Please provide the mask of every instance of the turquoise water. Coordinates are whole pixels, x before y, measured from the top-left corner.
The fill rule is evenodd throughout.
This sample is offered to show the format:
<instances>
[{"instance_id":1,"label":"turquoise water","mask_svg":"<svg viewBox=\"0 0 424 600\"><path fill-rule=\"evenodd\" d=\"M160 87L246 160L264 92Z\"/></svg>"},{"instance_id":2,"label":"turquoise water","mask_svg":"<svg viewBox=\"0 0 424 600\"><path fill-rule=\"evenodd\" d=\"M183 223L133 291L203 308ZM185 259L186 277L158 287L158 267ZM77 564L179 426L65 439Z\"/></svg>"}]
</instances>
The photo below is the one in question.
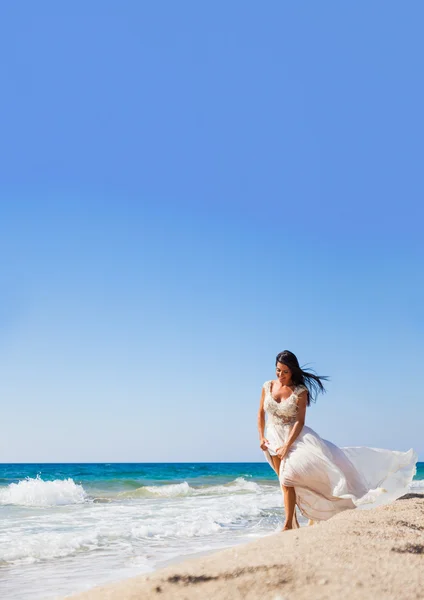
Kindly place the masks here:
<instances>
[{"instance_id":1,"label":"turquoise water","mask_svg":"<svg viewBox=\"0 0 424 600\"><path fill-rule=\"evenodd\" d=\"M262 481L275 481L275 477L266 462L260 463L91 463L39 464L35 463L27 464L0 464L0 487L15 483L27 478L35 478L38 474L45 480L65 479L70 477L78 483L82 483L89 488L108 490L137 487L144 485L154 485L161 482L165 483L190 480L193 485L199 485L210 484L212 480L216 483L225 483L237 477L244 476ZM424 480L424 462L418 462L417 467L417 473L413 480Z\"/></svg>"},{"instance_id":2,"label":"turquoise water","mask_svg":"<svg viewBox=\"0 0 424 600\"><path fill-rule=\"evenodd\" d=\"M101 490L105 493L109 491L113 494L114 491L171 482L175 483L190 480L190 485L222 484L241 476L263 481L276 481L268 464L264 463L108 463L30 464L0 465L0 486L16 483L28 477L33 479L38 475L44 480L65 479L71 477L75 482L83 484L87 490Z\"/></svg>"},{"instance_id":3,"label":"turquoise water","mask_svg":"<svg viewBox=\"0 0 424 600\"><path fill-rule=\"evenodd\" d=\"M282 495L276 476L267 462L259 463L204 463L8 464L0 465L0 597L10 600L51 600L110 581L148 572L186 556L239 544L280 530L284 520ZM417 473L410 490L424 493L424 463L418 463Z\"/></svg>"},{"instance_id":4,"label":"turquoise water","mask_svg":"<svg viewBox=\"0 0 424 600\"><path fill-rule=\"evenodd\" d=\"M417 471L411 486L413 488L421 488L424 492L424 486L420 482L424 481L424 462L418 462L417 465Z\"/></svg>"}]
</instances>

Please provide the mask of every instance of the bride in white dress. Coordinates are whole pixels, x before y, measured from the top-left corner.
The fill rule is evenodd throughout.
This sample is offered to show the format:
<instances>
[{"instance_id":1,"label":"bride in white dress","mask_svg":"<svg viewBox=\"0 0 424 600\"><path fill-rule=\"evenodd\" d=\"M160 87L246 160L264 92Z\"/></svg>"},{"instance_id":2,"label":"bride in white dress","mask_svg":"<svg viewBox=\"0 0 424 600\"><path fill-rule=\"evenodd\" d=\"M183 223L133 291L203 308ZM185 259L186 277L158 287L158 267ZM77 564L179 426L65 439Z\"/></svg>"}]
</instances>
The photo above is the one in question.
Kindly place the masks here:
<instances>
[{"instance_id":1,"label":"bride in white dress","mask_svg":"<svg viewBox=\"0 0 424 600\"><path fill-rule=\"evenodd\" d=\"M365 447L347 447L341 448L322 438L310 428L304 425L306 409L317 393L325 391L322 381L327 379L301 369L295 355L287 350L276 356L276 380L266 381L263 386L258 419L260 445L268 462L277 474L283 491L285 511L285 521L283 530L299 527L295 510L296 504L303 516L313 521L327 520L340 511L360 507L370 507L388 503L405 494L416 471L417 454L411 449L405 452ZM265 414L267 418L265 429Z\"/></svg>"}]
</instances>

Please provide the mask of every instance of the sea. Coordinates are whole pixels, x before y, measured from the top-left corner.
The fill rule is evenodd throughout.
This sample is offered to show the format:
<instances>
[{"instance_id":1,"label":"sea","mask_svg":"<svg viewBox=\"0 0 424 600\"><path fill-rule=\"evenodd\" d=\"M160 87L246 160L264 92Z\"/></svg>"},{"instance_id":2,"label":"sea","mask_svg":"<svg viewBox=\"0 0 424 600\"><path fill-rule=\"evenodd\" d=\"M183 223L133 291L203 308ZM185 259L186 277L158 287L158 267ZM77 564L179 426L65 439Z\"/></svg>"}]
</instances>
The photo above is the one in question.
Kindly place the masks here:
<instances>
[{"instance_id":1,"label":"sea","mask_svg":"<svg viewBox=\"0 0 424 600\"><path fill-rule=\"evenodd\" d=\"M276 475L266 462L255 463L208 463L0 464L0 598L7 600L53 600L103 584L150 572L186 558L247 542L280 531L284 522L283 499ZM424 463L418 463L416 475L410 486L410 492L424 493ZM306 524L305 518L299 517L300 525Z\"/></svg>"}]
</instances>

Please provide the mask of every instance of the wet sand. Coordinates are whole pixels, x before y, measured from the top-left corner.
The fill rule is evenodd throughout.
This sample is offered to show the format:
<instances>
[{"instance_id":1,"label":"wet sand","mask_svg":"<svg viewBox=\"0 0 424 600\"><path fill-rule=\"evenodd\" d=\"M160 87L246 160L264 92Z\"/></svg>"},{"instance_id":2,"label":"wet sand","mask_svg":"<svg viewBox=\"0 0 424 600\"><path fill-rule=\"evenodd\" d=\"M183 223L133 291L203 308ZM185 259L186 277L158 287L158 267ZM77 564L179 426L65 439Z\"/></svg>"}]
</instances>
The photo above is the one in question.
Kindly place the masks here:
<instances>
[{"instance_id":1,"label":"wet sand","mask_svg":"<svg viewBox=\"0 0 424 600\"><path fill-rule=\"evenodd\" d=\"M132 578L124 581L95 588L89 591L68 597L74 600L203 600L207 599L232 600L302 600L347 599L411 600L424 598L424 495L409 494L390 505L368 510L349 510L314 526L270 535L255 541L165 567L153 573Z\"/></svg>"}]
</instances>

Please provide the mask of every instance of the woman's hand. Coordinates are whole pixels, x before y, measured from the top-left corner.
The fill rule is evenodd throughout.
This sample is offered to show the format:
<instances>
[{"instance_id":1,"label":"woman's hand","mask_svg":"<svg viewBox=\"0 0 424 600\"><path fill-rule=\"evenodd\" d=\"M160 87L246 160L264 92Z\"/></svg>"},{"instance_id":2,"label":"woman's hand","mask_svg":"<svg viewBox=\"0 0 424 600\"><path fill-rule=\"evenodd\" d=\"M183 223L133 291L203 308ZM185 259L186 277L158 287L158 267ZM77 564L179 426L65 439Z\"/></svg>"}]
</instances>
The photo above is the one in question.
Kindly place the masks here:
<instances>
[{"instance_id":1,"label":"woman's hand","mask_svg":"<svg viewBox=\"0 0 424 600\"><path fill-rule=\"evenodd\" d=\"M287 445L283 445L283 446L276 448L275 453L279 456L281 460L285 459L289 451L289 447Z\"/></svg>"},{"instance_id":2,"label":"woman's hand","mask_svg":"<svg viewBox=\"0 0 424 600\"><path fill-rule=\"evenodd\" d=\"M269 443L269 441L264 437L263 436L260 440L260 447L262 450L266 450Z\"/></svg>"}]
</instances>

